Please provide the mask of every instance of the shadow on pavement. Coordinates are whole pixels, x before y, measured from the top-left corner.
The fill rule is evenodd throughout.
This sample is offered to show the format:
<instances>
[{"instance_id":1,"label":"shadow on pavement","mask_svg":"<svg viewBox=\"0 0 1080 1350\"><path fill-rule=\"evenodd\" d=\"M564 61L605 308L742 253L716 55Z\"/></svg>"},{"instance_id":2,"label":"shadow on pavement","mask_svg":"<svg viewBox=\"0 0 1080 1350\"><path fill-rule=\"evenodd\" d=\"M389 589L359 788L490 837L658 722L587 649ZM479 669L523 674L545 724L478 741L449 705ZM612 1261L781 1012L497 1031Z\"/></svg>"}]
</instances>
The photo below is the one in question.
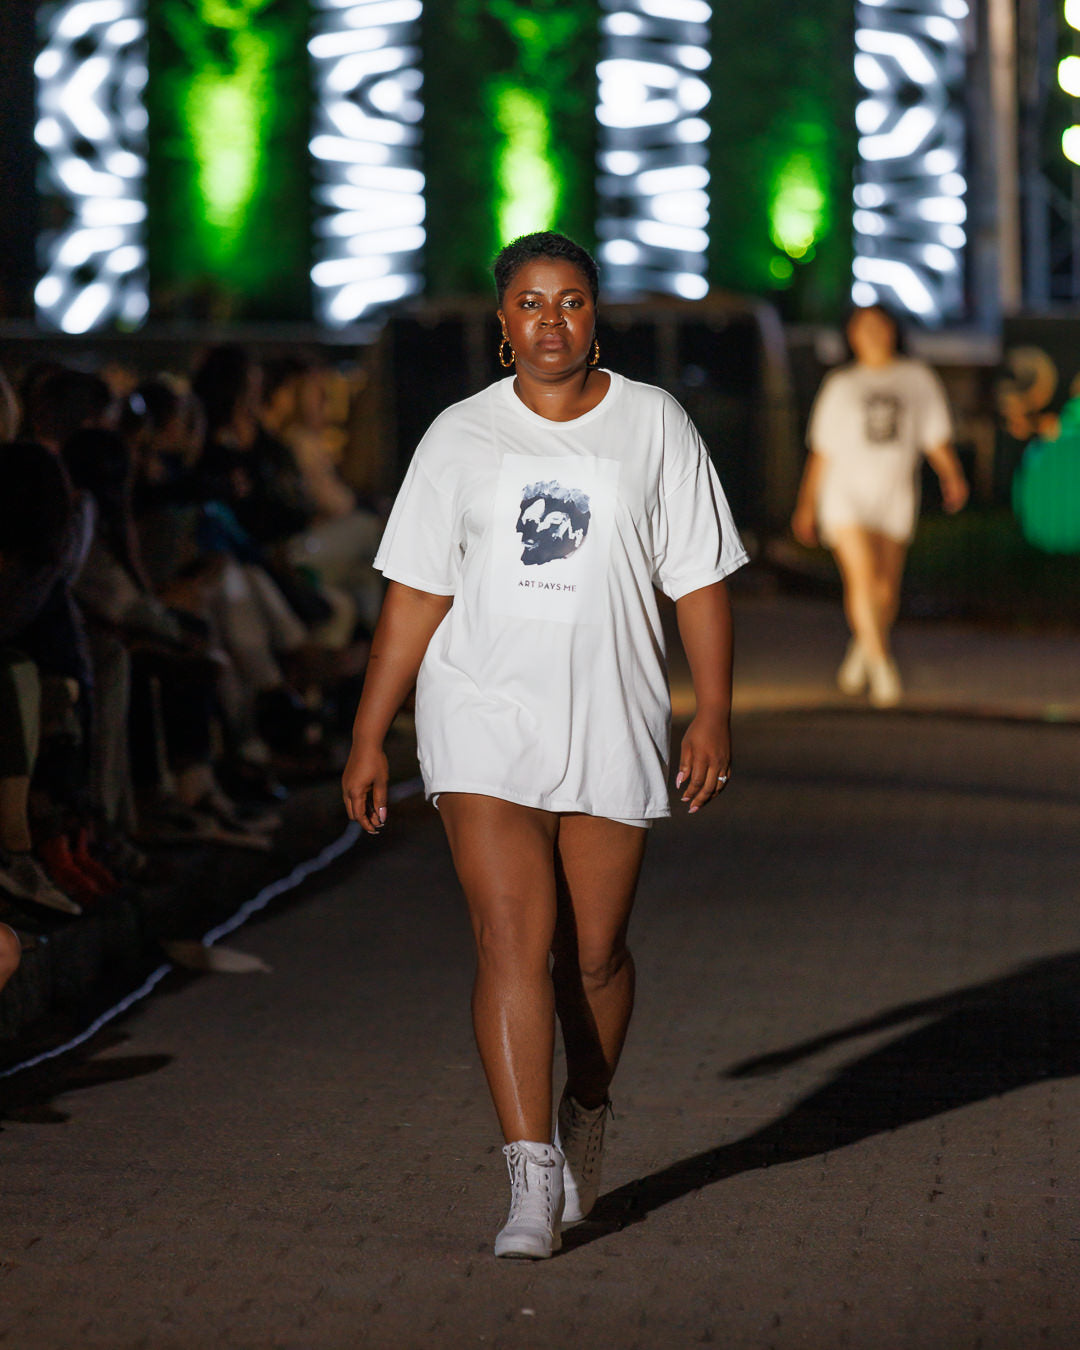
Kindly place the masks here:
<instances>
[{"instance_id":1,"label":"shadow on pavement","mask_svg":"<svg viewBox=\"0 0 1080 1350\"><path fill-rule=\"evenodd\" d=\"M741 1078L774 1072L852 1039L918 1021L921 1025L842 1067L827 1083L794 1105L786 1114L746 1137L695 1154L603 1195L588 1220L564 1233L565 1253L643 1219L651 1212L694 1191L747 1171L805 1159L1038 1082L1080 1075L1080 951L1039 960L997 979L936 998L904 1004L824 1035L742 1063L721 1074L721 1078Z\"/></svg>"},{"instance_id":2,"label":"shadow on pavement","mask_svg":"<svg viewBox=\"0 0 1080 1350\"><path fill-rule=\"evenodd\" d=\"M172 1063L174 1056L167 1054L122 1055L102 1053L127 1041L127 1035L115 1033L94 1038L89 1055L56 1060L0 1085L0 1122L9 1121L25 1124L65 1124L71 1115L55 1106L56 1099L71 1092L137 1079L159 1071Z\"/></svg>"}]
</instances>

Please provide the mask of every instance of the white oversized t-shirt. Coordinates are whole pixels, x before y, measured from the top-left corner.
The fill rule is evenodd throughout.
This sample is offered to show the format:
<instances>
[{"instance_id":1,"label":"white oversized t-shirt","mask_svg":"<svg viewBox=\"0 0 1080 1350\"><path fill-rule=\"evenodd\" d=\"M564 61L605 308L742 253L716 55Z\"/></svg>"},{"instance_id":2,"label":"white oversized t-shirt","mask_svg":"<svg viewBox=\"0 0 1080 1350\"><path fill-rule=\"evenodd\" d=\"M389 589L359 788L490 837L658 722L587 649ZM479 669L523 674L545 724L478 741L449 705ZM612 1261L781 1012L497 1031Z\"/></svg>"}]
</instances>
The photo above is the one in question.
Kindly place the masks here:
<instances>
[{"instance_id":1,"label":"white oversized t-shirt","mask_svg":"<svg viewBox=\"0 0 1080 1350\"><path fill-rule=\"evenodd\" d=\"M944 390L937 375L924 363L908 358L897 358L882 368L851 363L826 376L812 410L807 437L809 446L826 460L817 509L824 537L828 540L830 529L857 524L897 539L908 539L914 528L918 507L917 473L922 454L952 439L951 419Z\"/></svg>"},{"instance_id":2,"label":"white oversized t-shirt","mask_svg":"<svg viewBox=\"0 0 1080 1350\"><path fill-rule=\"evenodd\" d=\"M553 811L642 819L669 815L666 775L670 712L663 639L654 585L674 599L724 578L747 559L704 444L683 408L664 391L610 374L610 387L598 406L570 422L552 422L524 406L510 376L441 413L418 446L390 517L375 563L388 579L455 599L428 646L417 683L416 722L420 763L428 797L455 791L489 795Z\"/></svg>"}]
</instances>

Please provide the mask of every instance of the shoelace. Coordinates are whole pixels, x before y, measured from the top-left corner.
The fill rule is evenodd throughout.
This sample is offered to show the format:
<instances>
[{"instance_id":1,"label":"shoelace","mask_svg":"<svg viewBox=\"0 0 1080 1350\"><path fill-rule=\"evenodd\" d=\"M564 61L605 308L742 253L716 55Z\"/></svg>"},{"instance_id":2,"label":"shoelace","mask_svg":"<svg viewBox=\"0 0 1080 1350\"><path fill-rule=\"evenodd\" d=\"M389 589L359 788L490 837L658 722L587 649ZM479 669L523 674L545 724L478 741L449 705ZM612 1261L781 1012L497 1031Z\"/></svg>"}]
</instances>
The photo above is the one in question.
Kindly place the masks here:
<instances>
[{"instance_id":1,"label":"shoelace","mask_svg":"<svg viewBox=\"0 0 1080 1350\"><path fill-rule=\"evenodd\" d=\"M503 1152L507 1159L512 1185L511 1221L517 1217L525 1202L525 1197L530 1191L528 1168L528 1162L545 1170L542 1197L549 1218L551 1210L551 1194L549 1176L555 1169L556 1163L551 1157L537 1154L516 1141L503 1147Z\"/></svg>"},{"instance_id":2,"label":"shoelace","mask_svg":"<svg viewBox=\"0 0 1080 1350\"><path fill-rule=\"evenodd\" d=\"M610 1100L605 1102L602 1110L597 1114L582 1107L571 1097L566 1100L569 1107L571 1128L576 1135L579 1131L585 1134L583 1167L587 1172L593 1169L601 1150L607 1116L614 1118L614 1113Z\"/></svg>"}]
</instances>

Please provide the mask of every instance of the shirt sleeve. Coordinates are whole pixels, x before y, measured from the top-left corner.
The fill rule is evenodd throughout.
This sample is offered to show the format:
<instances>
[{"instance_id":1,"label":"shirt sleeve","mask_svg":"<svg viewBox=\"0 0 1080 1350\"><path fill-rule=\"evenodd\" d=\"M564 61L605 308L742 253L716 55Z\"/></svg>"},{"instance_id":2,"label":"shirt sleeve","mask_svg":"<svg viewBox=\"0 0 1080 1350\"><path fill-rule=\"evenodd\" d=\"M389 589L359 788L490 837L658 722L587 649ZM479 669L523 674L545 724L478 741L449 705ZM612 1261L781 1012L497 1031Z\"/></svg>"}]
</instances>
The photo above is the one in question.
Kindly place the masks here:
<instances>
[{"instance_id":1,"label":"shirt sleeve","mask_svg":"<svg viewBox=\"0 0 1080 1350\"><path fill-rule=\"evenodd\" d=\"M809 419L806 439L808 447L812 452L827 456L832 453L838 438L842 435L843 393L832 373L825 377L814 401Z\"/></svg>"},{"instance_id":2,"label":"shirt sleeve","mask_svg":"<svg viewBox=\"0 0 1080 1350\"><path fill-rule=\"evenodd\" d=\"M953 431L951 413L943 384L939 376L930 367L925 367L921 405L919 415L919 448L923 451L931 450L953 440Z\"/></svg>"},{"instance_id":3,"label":"shirt sleeve","mask_svg":"<svg viewBox=\"0 0 1080 1350\"><path fill-rule=\"evenodd\" d=\"M455 494L451 484L435 484L424 462L427 446L421 442L407 472L394 504L373 564L386 578L417 589L440 595L452 595L456 592L463 551L455 508Z\"/></svg>"},{"instance_id":4,"label":"shirt sleeve","mask_svg":"<svg viewBox=\"0 0 1080 1350\"><path fill-rule=\"evenodd\" d=\"M672 601L724 578L748 561L723 490L704 443L686 414L680 408L681 424L675 433L675 453L665 455L664 480L670 471L675 481L670 488L662 484L654 566L654 582Z\"/></svg>"}]
</instances>

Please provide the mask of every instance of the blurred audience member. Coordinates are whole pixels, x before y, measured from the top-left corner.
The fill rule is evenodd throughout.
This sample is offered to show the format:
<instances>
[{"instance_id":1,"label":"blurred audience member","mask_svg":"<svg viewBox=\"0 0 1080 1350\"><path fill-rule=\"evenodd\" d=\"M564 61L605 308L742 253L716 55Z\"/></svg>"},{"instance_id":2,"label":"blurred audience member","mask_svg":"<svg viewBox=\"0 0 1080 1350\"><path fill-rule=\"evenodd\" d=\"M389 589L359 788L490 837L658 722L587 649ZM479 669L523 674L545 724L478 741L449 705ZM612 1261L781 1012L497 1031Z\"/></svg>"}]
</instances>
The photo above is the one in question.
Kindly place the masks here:
<instances>
[{"instance_id":1,"label":"blurred audience member","mask_svg":"<svg viewBox=\"0 0 1080 1350\"><path fill-rule=\"evenodd\" d=\"M355 493L342 477L339 466L340 434L330 426L327 416L326 371L293 357L266 363L261 423L266 431L289 447L315 514L307 527L288 542L287 552L292 565L314 573L324 585L340 588L352 596L366 630L373 631L382 599L382 583L372 565L384 523L377 513L359 505Z\"/></svg>"},{"instance_id":2,"label":"blurred audience member","mask_svg":"<svg viewBox=\"0 0 1080 1350\"><path fill-rule=\"evenodd\" d=\"M45 606L72 558L71 501L67 479L59 460L41 445L17 443L0 446L0 885L18 899L76 915L81 911L78 903L52 883L34 854L29 815L30 787L40 745L41 683L38 667L24 649L27 632Z\"/></svg>"}]
</instances>

